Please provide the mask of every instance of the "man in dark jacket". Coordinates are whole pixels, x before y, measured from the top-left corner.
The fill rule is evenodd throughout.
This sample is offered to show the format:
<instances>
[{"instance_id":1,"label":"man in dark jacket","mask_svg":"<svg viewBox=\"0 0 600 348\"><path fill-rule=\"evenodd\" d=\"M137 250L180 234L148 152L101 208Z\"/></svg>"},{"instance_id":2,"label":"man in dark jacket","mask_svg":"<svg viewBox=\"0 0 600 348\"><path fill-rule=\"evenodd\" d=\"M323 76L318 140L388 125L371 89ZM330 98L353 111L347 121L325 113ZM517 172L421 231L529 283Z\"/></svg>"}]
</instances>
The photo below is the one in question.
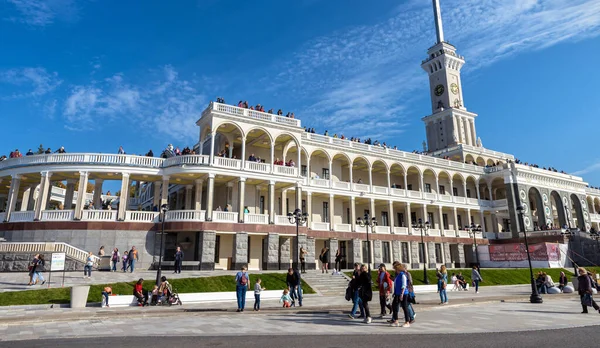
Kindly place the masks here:
<instances>
[{"instance_id":1,"label":"man in dark jacket","mask_svg":"<svg viewBox=\"0 0 600 348\"><path fill-rule=\"evenodd\" d=\"M286 278L286 282L289 289L290 295L292 299L292 306L295 306L295 300L297 299L300 307L302 307L302 298L301 281L301 277L299 272L295 269L289 267L288 272Z\"/></svg>"},{"instance_id":2,"label":"man in dark jacket","mask_svg":"<svg viewBox=\"0 0 600 348\"><path fill-rule=\"evenodd\" d=\"M358 290L360 286L359 278L360 272L360 264L355 262L354 269L352 279L349 284L350 289L351 287L353 305L351 313L349 316L352 320L357 318L356 314L357 310L360 309L361 314L358 318L364 317L364 310L362 302L359 296L359 292Z\"/></svg>"},{"instance_id":3,"label":"man in dark jacket","mask_svg":"<svg viewBox=\"0 0 600 348\"><path fill-rule=\"evenodd\" d=\"M175 269L174 273L181 273L182 263L182 262L184 258L184 254L180 247L177 247L176 250L174 257L175 259Z\"/></svg>"}]
</instances>

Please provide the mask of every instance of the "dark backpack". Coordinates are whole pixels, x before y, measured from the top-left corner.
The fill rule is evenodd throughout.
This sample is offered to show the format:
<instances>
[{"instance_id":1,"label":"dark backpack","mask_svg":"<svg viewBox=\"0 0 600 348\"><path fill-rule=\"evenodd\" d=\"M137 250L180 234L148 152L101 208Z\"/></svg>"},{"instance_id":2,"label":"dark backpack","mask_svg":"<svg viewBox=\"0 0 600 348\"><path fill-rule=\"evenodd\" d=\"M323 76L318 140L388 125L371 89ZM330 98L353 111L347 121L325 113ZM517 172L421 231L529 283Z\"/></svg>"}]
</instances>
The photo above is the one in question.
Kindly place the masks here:
<instances>
[{"instance_id":1,"label":"dark backpack","mask_svg":"<svg viewBox=\"0 0 600 348\"><path fill-rule=\"evenodd\" d=\"M247 274L242 272L240 277L239 280L240 285L245 286L247 285L248 281Z\"/></svg>"},{"instance_id":2,"label":"dark backpack","mask_svg":"<svg viewBox=\"0 0 600 348\"><path fill-rule=\"evenodd\" d=\"M352 300L352 296L354 294L352 294L353 292L350 286L348 286L345 293L345 297L346 301L348 301Z\"/></svg>"}]
</instances>

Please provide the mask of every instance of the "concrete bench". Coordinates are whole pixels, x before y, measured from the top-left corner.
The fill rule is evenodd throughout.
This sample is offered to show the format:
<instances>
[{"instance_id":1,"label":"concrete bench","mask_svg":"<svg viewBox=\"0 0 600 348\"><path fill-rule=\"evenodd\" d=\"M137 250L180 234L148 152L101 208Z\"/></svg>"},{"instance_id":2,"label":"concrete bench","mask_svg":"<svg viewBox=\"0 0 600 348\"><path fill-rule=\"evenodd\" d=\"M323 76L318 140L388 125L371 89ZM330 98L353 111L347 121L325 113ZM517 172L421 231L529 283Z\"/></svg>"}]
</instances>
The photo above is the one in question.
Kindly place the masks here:
<instances>
[{"instance_id":1,"label":"concrete bench","mask_svg":"<svg viewBox=\"0 0 600 348\"><path fill-rule=\"evenodd\" d=\"M417 285L413 286L414 288L414 292L417 293L437 292L438 288L437 287L437 283L433 284L425 285ZM453 291L454 284L447 284L446 290L449 291ZM467 282L467 287L465 288L469 289L469 285Z\"/></svg>"},{"instance_id":2,"label":"concrete bench","mask_svg":"<svg viewBox=\"0 0 600 348\"><path fill-rule=\"evenodd\" d=\"M210 302L233 302L237 301L236 292L205 292L203 293L180 293L179 296L183 304L203 303ZM132 295L114 295L109 297L109 303L110 307L118 307L137 306L137 299ZM267 290L261 292L261 300L276 299L280 298L283 290ZM254 301L254 291L248 290L246 294L246 302Z\"/></svg>"}]
</instances>

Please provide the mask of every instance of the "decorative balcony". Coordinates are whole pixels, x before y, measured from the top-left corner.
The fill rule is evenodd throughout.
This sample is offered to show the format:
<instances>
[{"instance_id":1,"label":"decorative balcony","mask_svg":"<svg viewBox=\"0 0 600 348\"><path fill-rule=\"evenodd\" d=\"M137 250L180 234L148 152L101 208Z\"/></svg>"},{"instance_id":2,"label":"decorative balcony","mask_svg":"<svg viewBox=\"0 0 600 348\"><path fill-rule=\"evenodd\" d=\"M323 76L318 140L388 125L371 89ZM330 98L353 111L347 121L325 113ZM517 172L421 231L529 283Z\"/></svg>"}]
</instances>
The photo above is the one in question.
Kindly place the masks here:
<instances>
[{"instance_id":1,"label":"decorative balcony","mask_svg":"<svg viewBox=\"0 0 600 348\"><path fill-rule=\"evenodd\" d=\"M274 173L277 174L287 176L298 176L298 168L286 166L276 165L274 167Z\"/></svg>"},{"instance_id":2,"label":"decorative balcony","mask_svg":"<svg viewBox=\"0 0 600 348\"><path fill-rule=\"evenodd\" d=\"M204 210L199 211L195 210L171 210L166 213L165 221L196 221L200 222L205 221L206 211Z\"/></svg>"},{"instance_id":3,"label":"decorative balcony","mask_svg":"<svg viewBox=\"0 0 600 348\"><path fill-rule=\"evenodd\" d=\"M72 210L44 210L43 212L42 210L41 220L44 221L68 221L73 220L74 215L74 211Z\"/></svg>"},{"instance_id":4,"label":"decorative balcony","mask_svg":"<svg viewBox=\"0 0 600 348\"><path fill-rule=\"evenodd\" d=\"M439 229L429 229L428 232L428 236L441 236L441 233Z\"/></svg>"},{"instance_id":5,"label":"decorative balcony","mask_svg":"<svg viewBox=\"0 0 600 348\"><path fill-rule=\"evenodd\" d=\"M456 231L454 230L450 230L446 229L445 231L444 229L444 236L447 237L456 237Z\"/></svg>"},{"instance_id":6,"label":"decorative balcony","mask_svg":"<svg viewBox=\"0 0 600 348\"><path fill-rule=\"evenodd\" d=\"M388 195L388 189L387 187L377 186L373 186L372 189L373 189L373 193L380 194Z\"/></svg>"},{"instance_id":7,"label":"decorative balcony","mask_svg":"<svg viewBox=\"0 0 600 348\"><path fill-rule=\"evenodd\" d=\"M270 173L271 169L271 165L267 163L260 163L256 162L246 161L245 164L245 170L262 173Z\"/></svg>"},{"instance_id":8,"label":"decorative balcony","mask_svg":"<svg viewBox=\"0 0 600 348\"><path fill-rule=\"evenodd\" d=\"M329 180L325 179L311 179L311 186L324 187L328 188L329 186Z\"/></svg>"},{"instance_id":9,"label":"decorative balcony","mask_svg":"<svg viewBox=\"0 0 600 348\"><path fill-rule=\"evenodd\" d=\"M311 225L311 229L314 230L324 231L328 231L330 230L329 225L330 227L330 224L326 222L312 222Z\"/></svg>"},{"instance_id":10,"label":"decorative balcony","mask_svg":"<svg viewBox=\"0 0 600 348\"><path fill-rule=\"evenodd\" d=\"M453 199L452 200L452 196L448 195L438 195L438 199L443 202L449 202L451 203Z\"/></svg>"},{"instance_id":11,"label":"decorative balcony","mask_svg":"<svg viewBox=\"0 0 600 348\"><path fill-rule=\"evenodd\" d=\"M349 182L335 181L333 183L333 188L337 189L346 190L350 190L351 188L351 186Z\"/></svg>"},{"instance_id":12,"label":"decorative balcony","mask_svg":"<svg viewBox=\"0 0 600 348\"><path fill-rule=\"evenodd\" d=\"M266 214L253 214L247 213L249 214L244 214L244 222L250 224L268 224L269 222L268 215Z\"/></svg>"},{"instance_id":13,"label":"decorative balcony","mask_svg":"<svg viewBox=\"0 0 600 348\"><path fill-rule=\"evenodd\" d=\"M214 157L213 160L213 165L219 167L234 169L241 169L241 161L237 159L234 159L222 157Z\"/></svg>"},{"instance_id":14,"label":"decorative balcony","mask_svg":"<svg viewBox=\"0 0 600 348\"><path fill-rule=\"evenodd\" d=\"M370 192L370 186L365 184L362 184L356 183L352 185L354 186L354 191L365 192Z\"/></svg>"},{"instance_id":15,"label":"decorative balcony","mask_svg":"<svg viewBox=\"0 0 600 348\"><path fill-rule=\"evenodd\" d=\"M271 122L288 126L297 127L301 127L301 123L299 119L294 119L286 117L268 113L262 112L220 103L212 102L207 109L203 112L203 116L208 112L213 111L211 112L219 113L253 119L266 122Z\"/></svg>"},{"instance_id":16,"label":"decorative balcony","mask_svg":"<svg viewBox=\"0 0 600 348\"><path fill-rule=\"evenodd\" d=\"M423 194L425 199L429 200L433 200L433 201L437 200L437 194L435 193L424 192Z\"/></svg>"},{"instance_id":17,"label":"decorative balcony","mask_svg":"<svg viewBox=\"0 0 600 348\"><path fill-rule=\"evenodd\" d=\"M13 211L10 215L10 221L13 222L26 222L33 221L34 219L34 212L32 211Z\"/></svg>"},{"instance_id":18,"label":"decorative balcony","mask_svg":"<svg viewBox=\"0 0 600 348\"><path fill-rule=\"evenodd\" d=\"M463 238L470 238L470 235L468 231L463 230L459 230L458 233L458 237Z\"/></svg>"},{"instance_id":19,"label":"decorative balcony","mask_svg":"<svg viewBox=\"0 0 600 348\"><path fill-rule=\"evenodd\" d=\"M388 226L375 226L374 231L375 233L388 234L390 233L390 227Z\"/></svg>"},{"instance_id":20,"label":"decorative balcony","mask_svg":"<svg viewBox=\"0 0 600 348\"><path fill-rule=\"evenodd\" d=\"M335 224L334 227L334 231L339 232L351 232L352 225L350 224Z\"/></svg>"},{"instance_id":21,"label":"decorative balcony","mask_svg":"<svg viewBox=\"0 0 600 348\"><path fill-rule=\"evenodd\" d=\"M275 218L275 224L278 225L289 225L291 224L288 217L285 215L276 215Z\"/></svg>"},{"instance_id":22,"label":"decorative balcony","mask_svg":"<svg viewBox=\"0 0 600 348\"><path fill-rule=\"evenodd\" d=\"M408 197L413 198L421 198L422 196L422 192L418 191L408 190L407 193L408 193Z\"/></svg>"},{"instance_id":23,"label":"decorative balcony","mask_svg":"<svg viewBox=\"0 0 600 348\"><path fill-rule=\"evenodd\" d=\"M403 189L393 188L391 190L391 195L401 197L406 197L406 190Z\"/></svg>"},{"instance_id":24,"label":"decorative balcony","mask_svg":"<svg viewBox=\"0 0 600 348\"><path fill-rule=\"evenodd\" d=\"M406 227L394 227L393 229L393 233L395 234L404 235L408 235L408 228Z\"/></svg>"},{"instance_id":25,"label":"decorative balcony","mask_svg":"<svg viewBox=\"0 0 600 348\"><path fill-rule=\"evenodd\" d=\"M82 215L82 221L116 221L117 215L117 210L83 210ZM11 219L12 222L12 216Z\"/></svg>"},{"instance_id":26,"label":"decorative balcony","mask_svg":"<svg viewBox=\"0 0 600 348\"><path fill-rule=\"evenodd\" d=\"M136 222L147 222L149 223L158 222L159 218L159 212L137 211L126 211L126 216L125 220L127 221Z\"/></svg>"},{"instance_id":27,"label":"decorative balcony","mask_svg":"<svg viewBox=\"0 0 600 348\"><path fill-rule=\"evenodd\" d=\"M214 211L213 212L213 221L216 222L224 222L237 223L238 221L238 214L239 213L235 212Z\"/></svg>"}]
</instances>

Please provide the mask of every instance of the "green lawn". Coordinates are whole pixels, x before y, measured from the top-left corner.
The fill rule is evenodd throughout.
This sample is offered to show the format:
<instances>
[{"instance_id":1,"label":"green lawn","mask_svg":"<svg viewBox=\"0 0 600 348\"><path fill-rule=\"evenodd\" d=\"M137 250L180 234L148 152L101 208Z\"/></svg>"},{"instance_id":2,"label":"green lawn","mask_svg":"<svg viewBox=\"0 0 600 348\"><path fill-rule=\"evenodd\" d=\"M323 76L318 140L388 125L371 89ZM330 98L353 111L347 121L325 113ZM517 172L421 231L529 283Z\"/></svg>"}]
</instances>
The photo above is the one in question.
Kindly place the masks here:
<instances>
[{"instance_id":1,"label":"green lawn","mask_svg":"<svg viewBox=\"0 0 600 348\"><path fill-rule=\"evenodd\" d=\"M481 268L480 273L484 281L479 286L510 285L529 284L531 279L529 269L527 268L503 269L489 269ZM554 282L558 282L560 272L563 270L569 279L573 275L572 270L560 269L540 269L534 268L534 277L540 271L545 272L551 276ZM414 285L423 285L423 269L418 270L410 270L412 276ZM469 284L471 280L471 269L448 269L448 275L449 279L453 273L461 272ZM430 284L435 284L437 280L435 270L428 270L427 272ZM377 276L377 271L372 271L372 279L375 280ZM346 272L345 274L351 277L352 272ZM395 275L393 270L388 272L393 276ZM600 266L596 269L600 272ZM591 268L592 272L595 269Z\"/></svg>"},{"instance_id":2,"label":"green lawn","mask_svg":"<svg viewBox=\"0 0 600 348\"><path fill-rule=\"evenodd\" d=\"M44 304L61 304L70 302L70 288L52 288L54 289L33 290L9 292L0 293L0 306L17 305ZM180 293L211 292L220 292L235 291L235 276L217 276L210 277L174 279L169 281L176 290ZM114 294L123 295L132 294L135 282L122 282L118 283L95 285L91 285L88 298L88 302L101 302L101 292L106 285L111 286ZM269 290L283 289L286 285L286 273L277 274L272 273L258 275L262 281L262 286ZM312 295L315 291L302 280L303 293ZM153 280L149 280L144 283L144 289L149 290L153 288ZM252 274L250 277L251 282L250 287L252 289L257 276Z\"/></svg>"}]
</instances>

